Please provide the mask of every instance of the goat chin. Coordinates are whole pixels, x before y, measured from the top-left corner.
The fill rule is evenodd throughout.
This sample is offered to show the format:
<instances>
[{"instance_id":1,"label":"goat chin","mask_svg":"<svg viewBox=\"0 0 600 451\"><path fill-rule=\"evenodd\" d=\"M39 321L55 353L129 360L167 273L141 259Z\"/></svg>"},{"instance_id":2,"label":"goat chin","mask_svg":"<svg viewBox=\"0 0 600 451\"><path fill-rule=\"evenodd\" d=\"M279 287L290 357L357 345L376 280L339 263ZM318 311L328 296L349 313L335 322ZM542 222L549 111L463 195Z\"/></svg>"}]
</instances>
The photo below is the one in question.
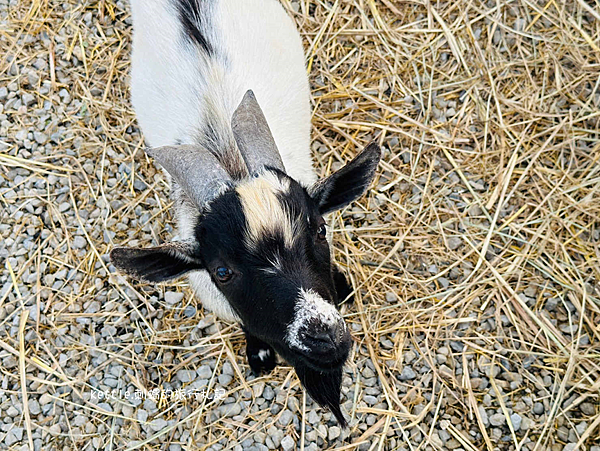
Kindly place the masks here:
<instances>
[{"instance_id":1,"label":"goat chin","mask_svg":"<svg viewBox=\"0 0 600 451\"><path fill-rule=\"evenodd\" d=\"M318 371L303 365L296 365L294 368L303 386L310 396L320 405L329 409L343 428L347 428L347 422L341 411L340 404L341 384L343 367L339 367L331 371L325 372Z\"/></svg>"}]
</instances>

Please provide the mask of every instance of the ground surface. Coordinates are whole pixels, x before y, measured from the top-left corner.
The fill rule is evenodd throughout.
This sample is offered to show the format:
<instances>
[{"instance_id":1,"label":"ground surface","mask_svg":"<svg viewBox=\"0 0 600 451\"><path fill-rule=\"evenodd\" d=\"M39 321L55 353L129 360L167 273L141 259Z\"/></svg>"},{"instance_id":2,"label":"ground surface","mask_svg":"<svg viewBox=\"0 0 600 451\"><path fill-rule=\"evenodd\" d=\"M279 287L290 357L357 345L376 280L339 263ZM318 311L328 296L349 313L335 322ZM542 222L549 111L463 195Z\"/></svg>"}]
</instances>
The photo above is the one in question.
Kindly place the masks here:
<instances>
[{"instance_id":1,"label":"ground surface","mask_svg":"<svg viewBox=\"0 0 600 451\"><path fill-rule=\"evenodd\" d=\"M265 377L252 378L246 365L240 328L217 321L196 302L185 285L159 288L131 283L113 274L106 255L116 243L148 245L170 239L172 230L166 181L141 151L143 144L128 98L130 18L126 2L0 0L0 390L0 448L58 450L123 449L456 449L599 450L600 325L600 111L600 9L594 0L551 1L523 0L429 2L384 0L285 3L304 36L314 102L314 158L322 175L346 161L375 136L386 151L375 185L366 197L336 216L336 257L357 288L356 304L345 311L356 341L343 383L343 407L351 425L341 432L329 414L305 398L294 373L285 365ZM190 396L177 388L202 390L208 395ZM115 397L98 399L115 388Z\"/></svg>"}]
</instances>

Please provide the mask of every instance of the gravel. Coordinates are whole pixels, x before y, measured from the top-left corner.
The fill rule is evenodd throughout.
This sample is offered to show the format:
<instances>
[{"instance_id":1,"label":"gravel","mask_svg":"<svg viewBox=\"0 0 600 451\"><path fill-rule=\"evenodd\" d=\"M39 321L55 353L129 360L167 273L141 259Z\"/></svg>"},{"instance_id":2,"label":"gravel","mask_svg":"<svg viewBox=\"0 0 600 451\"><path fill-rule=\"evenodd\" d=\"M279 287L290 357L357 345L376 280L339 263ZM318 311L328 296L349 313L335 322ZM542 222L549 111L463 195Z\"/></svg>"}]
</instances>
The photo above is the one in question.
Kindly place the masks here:
<instances>
[{"instance_id":1,"label":"gravel","mask_svg":"<svg viewBox=\"0 0 600 451\"><path fill-rule=\"evenodd\" d=\"M399 376L399 379L404 381L409 380L416 379L417 375L414 370L410 367L409 366L405 366Z\"/></svg>"},{"instance_id":2,"label":"gravel","mask_svg":"<svg viewBox=\"0 0 600 451\"><path fill-rule=\"evenodd\" d=\"M164 293L164 298L166 303L172 305L178 304L183 298L185 293L168 291Z\"/></svg>"},{"instance_id":3,"label":"gravel","mask_svg":"<svg viewBox=\"0 0 600 451\"><path fill-rule=\"evenodd\" d=\"M287 435L281 440L281 446L284 451L289 451L295 448L295 442L291 436Z\"/></svg>"},{"instance_id":4,"label":"gravel","mask_svg":"<svg viewBox=\"0 0 600 451\"><path fill-rule=\"evenodd\" d=\"M157 432L167 427L169 423L165 420L161 418L156 418L158 419L154 419L150 424L150 428L154 431Z\"/></svg>"},{"instance_id":5,"label":"gravel","mask_svg":"<svg viewBox=\"0 0 600 451\"><path fill-rule=\"evenodd\" d=\"M192 381L196 378L196 371L192 370L179 370L176 375L177 379L181 382L184 383L188 383Z\"/></svg>"},{"instance_id":6,"label":"gravel","mask_svg":"<svg viewBox=\"0 0 600 451\"><path fill-rule=\"evenodd\" d=\"M514 430L518 432L521 428L522 422L522 418L519 414L513 413L514 414L510 415L510 419Z\"/></svg>"},{"instance_id":7,"label":"gravel","mask_svg":"<svg viewBox=\"0 0 600 451\"><path fill-rule=\"evenodd\" d=\"M489 417L489 421L492 426L501 426L505 424L506 422L506 418L504 414L502 413L496 413L498 414L494 414Z\"/></svg>"},{"instance_id":8,"label":"gravel","mask_svg":"<svg viewBox=\"0 0 600 451\"><path fill-rule=\"evenodd\" d=\"M371 30L378 26L352 5L330 16L330 3L313 3L306 13L299 2L291 1L292 9L312 20L299 19L305 36L321 36L319 25L353 13L352 28L368 24L366 32L333 36L327 30L320 45L334 60L327 61L320 50L313 57L311 80L316 111L313 154L321 172L338 167L357 150L355 144L381 139L384 158L371 192L336 215L336 259L357 288L354 305L343 307L354 339L351 362L344 369L341 402L351 428L342 430L329 413L305 394L286 364L256 379L247 368L242 330L218 320L194 298L185 282L157 286L135 282L116 273L107 255L115 245L156 246L175 235L164 175L142 154L143 140L128 103L128 64L131 34L129 3L117 1L93 7L69 0L29 11L28 1L0 0L2 75L0 98L0 335L0 449L30 449L24 411L31 417L33 449L109 449L120 443L138 445L177 421L179 425L151 443L158 449L298 449L303 431L306 451L346 447L366 433L367 438L357 449L414 449L432 444L436 449L484 448L486 443L473 413L476 408L495 450L514 450L507 415L523 450L531 450L547 423L544 441L552 451L571 451L599 412L587 387L598 373L584 357L598 355L597 340L580 311L592 311L600 295L592 270L600 235L594 224L596 194L584 155L594 155L596 136L583 136L598 127L588 109L570 111L569 93L598 108L600 101L593 84L563 88L544 77L537 102L522 101L526 86L505 94L513 73L534 77L543 53L528 47L532 35L545 44L568 40L568 34L544 36L561 21L531 23L516 5L500 4L504 25L496 27L486 5L472 24L473 36L454 28L468 67L483 67L470 43L474 36L500 82L492 90L486 77L464 72L440 29L409 35L421 52L414 66L401 51L389 70L368 52L390 36ZM393 40L405 40L401 26L428 27L429 9L418 5L399 21L386 5L375 1L379 16L393 25ZM556 400L568 362L555 343L569 344L578 339L578 359L564 399ZM25 314L24 340L27 405L22 403L18 334ZM565 61L581 61L583 77L592 74L578 38L563 47L576 49L576 57L562 54ZM589 173L578 188L564 190L559 181ZM519 149L512 179L498 161L507 164L518 141ZM527 309L539 318L559 340L539 332ZM591 17L577 11L576 23L590 34ZM496 109L508 111L506 127L497 128ZM533 54L531 64L519 67L514 55ZM397 416L388 421L384 412L406 410L411 417ZM540 202L525 188L531 184L547 200ZM575 83L581 77L557 73L555 78ZM557 131L560 142L547 142L546 130ZM368 123L384 129L378 136L367 130ZM560 205L560 214L548 214L547 205ZM572 116L578 119L576 133L570 128ZM452 24L442 4L438 11ZM331 23L333 33L345 24ZM516 41L525 51L512 51ZM531 121L522 111L538 115ZM551 406L561 406L553 417Z\"/></svg>"}]
</instances>

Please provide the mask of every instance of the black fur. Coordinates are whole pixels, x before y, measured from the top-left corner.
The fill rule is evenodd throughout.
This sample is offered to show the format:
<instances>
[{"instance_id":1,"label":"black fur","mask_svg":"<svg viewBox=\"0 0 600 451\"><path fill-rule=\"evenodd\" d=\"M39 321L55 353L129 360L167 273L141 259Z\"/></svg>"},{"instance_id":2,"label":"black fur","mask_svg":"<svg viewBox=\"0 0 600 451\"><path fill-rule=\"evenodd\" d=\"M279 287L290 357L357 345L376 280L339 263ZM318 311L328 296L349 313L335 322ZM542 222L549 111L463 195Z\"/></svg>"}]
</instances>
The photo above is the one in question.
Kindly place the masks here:
<instances>
[{"instance_id":1,"label":"black fur","mask_svg":"<svg viewBox=\"0 0 600 451\"><path fill-rule=\"evenodd\" d=\"M175 279L182 276L191 271L202 268L202 263L194 257L195 252L193 248L182 243L173 242L168 244L152 248L141 249L121 248L116 248L112 250L110 254L111 262L121 271L138 279L150 282L162 282Z\"/></svg>"},{"instance_id":2,"label":"black fur","mask_svg":"<svg viewBox=\"0 0 600 451\"><path fill-rule=\"evenodd\" d=\"M186 37L192 42L196 44L209 56L214 56L215 50L213 46L207 38L203 29L204 22L203 7L202 3L203 3L209 0L174 0L179 13L179 18L183 26Z\"/></svg>"},{"instance_id":3,"label":"black fur","mask_svg":"<svg viewBox=\"0 0 600 451\"><path fill-rule=\"evenodd\" d=\"M336 306L340 306L345 301L346 304L351 305L354 303L354 295L349 296L353 291L345 276L339 269L337 266L333 265L333 277L335 288L337 295Z\"/></svg>"},{"instance_id":4,"label":"black fur","mask_svg":"<svg viewBox=\"0 0 600 451\"><path fill-rule=\"evenodd\" d=\"M267 373L273 370L276 365L276 359L275 352L271 346L255 337L244 329L246 340L246 353L249 365L254 375L259 377L263 372ZM268 351L268 357L265 359L260 358L260 351Z\"/></svg>"},{"instance_id":5,"label":"black fur","mask_svg":"<svg viewBox=\"0 0 600 451\"><path fill-rule=\"evenodd\" d=\"M342 376L342 366L328 372L317 371L305 366L297 365L295 370L303 386L311 397L320 405L328 407L335 416L341 427L347 427L347 422L342 413L340 407L340 399Z\"/></svg>"},{"instance_id":6,"label":"black fur","mask_svg":"<svg viewBox=\"0 0 600 451\"><path fill-rule=\"evenodd\" d=\"M375 175L376 169L381 157L381 151L379 147L376 143L372 142L351 161L343 167L328 177L321 180L311 189L311 194L319 206L320 213L324 215L333 211L341 209L362 195L371 184Z\"/></svg>"}]
</instances>

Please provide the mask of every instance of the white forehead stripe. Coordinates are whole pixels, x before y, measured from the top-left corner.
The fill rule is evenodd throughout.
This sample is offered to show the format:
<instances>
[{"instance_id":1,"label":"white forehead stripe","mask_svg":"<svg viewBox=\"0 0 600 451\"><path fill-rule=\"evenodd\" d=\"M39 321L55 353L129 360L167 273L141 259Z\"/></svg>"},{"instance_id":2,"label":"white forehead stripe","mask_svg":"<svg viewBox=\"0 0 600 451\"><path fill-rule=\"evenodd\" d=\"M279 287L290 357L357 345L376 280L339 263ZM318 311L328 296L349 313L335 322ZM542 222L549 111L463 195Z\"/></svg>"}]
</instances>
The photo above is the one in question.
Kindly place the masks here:
<instances>
[{"instance_id":1,"label":"white forehead stripe","mask_svg":"<svg viewBox=\"0 0 600 451\"><path fill-rule=\"evenodd\" d=\"M294 239L293 221L286 212L276 194L289 192L290 184L289 180L281 180L272 171L264 171L259 177L251 179L237 186L236 190L241 201L244 214L248 225L247 244L252 246L257 243L264 234L276 230L282 230L286 247L292 247Z\"/></svg>"},{"instance_id":2,"label":"white forehead stripe","mask_svg":"<svg viewBox=\"0 0 600 451\"><path fill-rule=\"evenodd\" d=\"M301 329L311 321L316 321L325 325L331 327L341 321L341 316L334 306L325 300L312 289L306 290L303 287L300 291L300 297L297 302L295 310L294 320L288 326L285 341L292 347L305 351L310 351L303 343L300 334ZM346 324L342 322L343 328Z\"/></svg>"}]
</instances>

